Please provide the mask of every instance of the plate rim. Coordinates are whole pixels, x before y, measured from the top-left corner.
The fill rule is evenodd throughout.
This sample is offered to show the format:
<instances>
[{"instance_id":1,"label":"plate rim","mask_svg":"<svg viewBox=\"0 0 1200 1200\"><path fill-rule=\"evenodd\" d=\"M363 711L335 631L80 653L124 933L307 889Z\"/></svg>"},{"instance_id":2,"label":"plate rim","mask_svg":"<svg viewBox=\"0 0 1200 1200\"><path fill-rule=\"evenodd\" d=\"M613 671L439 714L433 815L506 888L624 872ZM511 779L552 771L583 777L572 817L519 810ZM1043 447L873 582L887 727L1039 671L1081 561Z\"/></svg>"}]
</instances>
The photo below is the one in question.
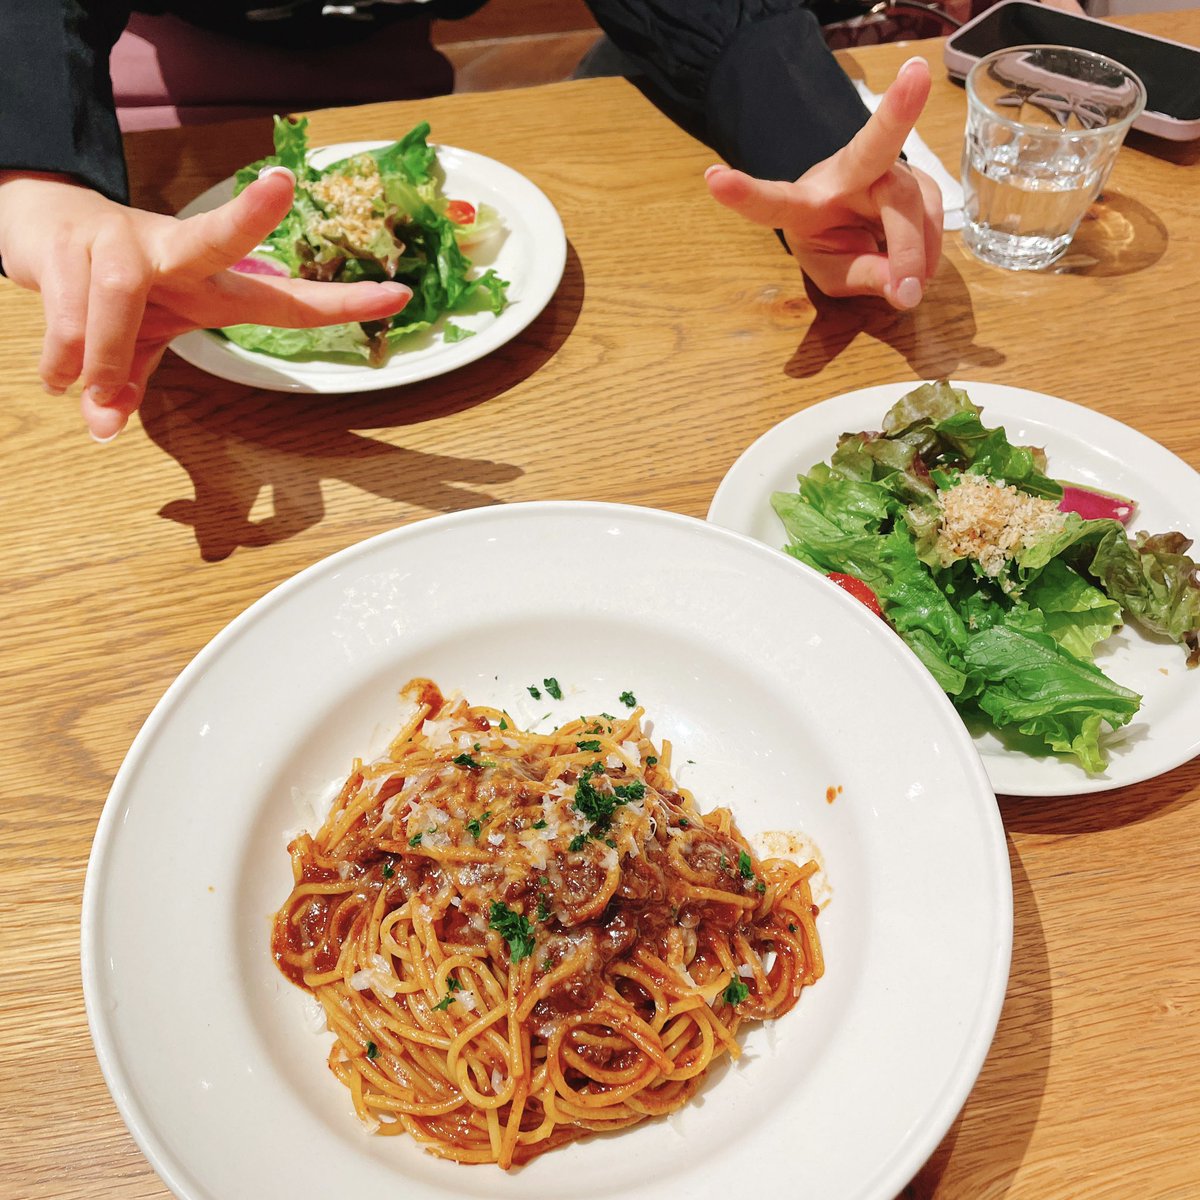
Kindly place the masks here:
<instances>
[{"instance_id":1,"label":"plate rim","mask_svg":"<svg viewBox=\"0 0 1200 1200\"><path fill-rule=\"evenodd\" d=\"M515 177L522 187L530 189L541 211L530 225L540 254L545 254L545 283L532 296L523 296L495 319L502 323L505 336L496 342L475 340L496 325L487 326L480 334L455 344L453 361L432 359L398 379L381 376L400 354L398 365L404 363L401 353L396 351L380 369L346 362L344 374L299 378L282 373L288 367L298 365L257 351L234 351L210 329L198 329L176 336L168 346L180 359L211 376L260 390L286 393L339 395L406 387L448 374L490 355L517 337L540 316L560 287L567 263L567 239L561 216L544 190L516 168L487 155L450 144L432 142L431 149L459 156L466 166ZM210 186L179 209L175 216L183 218L208 211L223 199L225 190L231 191L235 176L231 175ZM393 145L395 139L362 139L310 147L309 158L329 153L350 154ZM280 372L278 379L248 381L247 373L259 370Z\"/></svg>"},{"instance_id":2,"label":"plate rim","mask_svg":"<svg viewBox=\"0 0 1200 1200\"><path fill-rule=\"evenodd\" d=\"M161 695L138 730L116 774L100 815L85 875L81 914L80 955L86 1015L96 1057L119 1113L139 1149L167 1187L182 1200L216 1200L209 1186L197 1178L187 1158L156 1136L154 1121L126 1077L118 1035L109 1028L100 1004L98 913L105 900L104 862L120 829L118 819L126 779L137 771L148 744L180 698L202 677L207 663L274 606L325 573L331 573L374 546L438 527L551 512L592 512L639 520L658 520L736 541L755 554L779 555L755 538L687 515L646 506L602 501L550 500L463 510L386 530L332 552L285 579L241 610L196 653ZM1006 832L984 766L965 731L957 746L963 767L973 778L980 800L991 796L992 804L979 804L980 842L992 864L999 888L987 891L997 940L988 955L978 1005L951 1072L942 1078L940 1090L924 1112L925 1137L908 1137L852 1195L887 1200L915 1174L940 1143L970 1095L992 1046L1007 993L1013 942L1013 894ZM930 702L953 717L953 706L927 673L908 672L912 681L924 690ZM898 657L918 662L910 651L901 645ZM858 614L858 608L846 597L846 612Z\"/></svg>"},{"instance_id":3,"label":"plate rim","mask_svg":"<svg viewBox=\"0 0 1200 1200\"><path fill-rule=\"evenodd\" d=\"M902 380L868 385L831 396L787 416L754 439L734 460L715 489L706 513L707 520L745 534L745 526L725 524L744 484L742 477L763 468L768 472L796 455L787 449L790 436L848 404L891 403L926 380ZM950 384L965 391L987 413L989 401L974 399L977 392L1000 397L991 403L1002 406L1009 401L1018 408L1034 400L1041 408L1028 416L1043 423L1056 412L1084 427L1083 434L1059 426L1059 433L1098 453L1112 455L1103 442L1092 439L1106 434L1172 464L1172 469L1189 473L1192 481L1200 492L1200 472L1160 442L1121 420L1064 398L1017 385L985 381L952 379ZM984 757L984 765L997 795L1045 799L1096 794L1142 783L1175 769L1200 755L1200 730L1189 744L1179 746L1173 754L1161 755L1149 771L1137 770L1129 776L1093 777L1081 772L1078 782L1036 786L1001 770L1009 755ZM1032 765L1038 761L1018 751L1010 751ZM765 542L778 553L787 553L779 546Z\"/></svg>"}]
</instances>

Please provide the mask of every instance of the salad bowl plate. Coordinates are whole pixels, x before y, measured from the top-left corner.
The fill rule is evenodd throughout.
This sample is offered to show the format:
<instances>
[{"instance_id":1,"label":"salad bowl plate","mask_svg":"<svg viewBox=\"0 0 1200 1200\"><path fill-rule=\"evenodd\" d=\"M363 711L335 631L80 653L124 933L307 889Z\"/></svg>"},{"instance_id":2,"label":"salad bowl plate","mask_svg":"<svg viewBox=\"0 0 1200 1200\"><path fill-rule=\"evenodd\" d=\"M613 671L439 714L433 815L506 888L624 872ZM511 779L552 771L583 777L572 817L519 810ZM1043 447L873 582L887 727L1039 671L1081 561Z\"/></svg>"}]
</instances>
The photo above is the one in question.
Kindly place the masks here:
<instances>
[{"instance_id":1,"label":"salad bowl plate","mask_svg":"<svg viewBox=\"0 0 1200 1200\"><path fill-rule=\"evenodd\" d=\"M1049 753L1035 754L1006 742L993 730L971 729L994 789L1004 795L1053 797L1099 792L1138 783L1170 770L1200 753L1200 670L1188 670L1183 649L1128 622L1101 646L1095 664L1111 679L1139 693L1144 701L1131 723L1107 735L1108 768L1092 775L1074 763ZM987 427L1003 426L1011 443L1044 447L1050 477L1134 499L1136 506L1128 531L1177 531L1200 540L1200 474L1160 444L1124 424L1091 409L1061 399L1015 387L988 383L953 381L982 409L981 419ZM708 520L782 549L789 539L770 502L773 492L795 492L797 475L830 458L841 433L878 429L886 411L916 384L899 382L865 388L815 404L768 430L743 452L724 477L710 504Z\"/></svg>"},{"instance_id":2,"label":"salad bowl plate","mask_svg":"<svg viewBox=\"0 0 1200 1200\"><path fill-rule=\"evenodd\" d=\"M312 393L353 393L397 387L433 378L483 358L516 337L543 311L559 285L566 262L566 239L561 220L551 200L525 176L500 162L468 150L439 144L435 147L447 197L490 206L498 214L503 228L467 253L478 270L492 268L509 283L507 307L497 316L488 311L454 315L454 324L472 335L457 341L446 340L441 331L444 320L425 333L414 334L380 366L313 358L290 360L239 347L214 331L202 330L180 335L170 347L182 359L217 377L260 389ZM387 140L333 144L312 151L310 161L319 168L358 153L391 145ZM201 194L177 214L183 218L214 209L233 196L234 181L231 176Z\"/></svg>"}]
</instances>

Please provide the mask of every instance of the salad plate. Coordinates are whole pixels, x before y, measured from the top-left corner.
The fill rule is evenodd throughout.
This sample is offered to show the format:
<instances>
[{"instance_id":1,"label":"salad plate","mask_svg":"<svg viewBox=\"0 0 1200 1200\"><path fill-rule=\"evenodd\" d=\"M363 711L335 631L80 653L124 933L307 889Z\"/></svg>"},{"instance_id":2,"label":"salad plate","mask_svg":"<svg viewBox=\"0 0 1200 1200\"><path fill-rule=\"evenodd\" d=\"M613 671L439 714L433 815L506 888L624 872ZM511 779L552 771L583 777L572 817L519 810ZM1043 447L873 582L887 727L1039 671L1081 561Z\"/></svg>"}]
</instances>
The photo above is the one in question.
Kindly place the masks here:
<instances>
[{"instance_id":1,"label":"salad plate","mask_svg":"<svg viewBox=\"0 0 1200 1200\"><path fill-rule=\"evenodd\" d=\"M401 1194L410 1200L543 1200L737 1194L749 1178L770 1193L791 1194L800 1162L808 1190L826 1200L892 1200L941 1141L970 1091L990 1046L1006 990L1012 938L1011 868L997 807L977 753L948 700L896 639L855 601L756 541L687 516L610 504L543 502L470 510L392 530L317 563L252 605L201 651L154 708L120 768L100 820L88 868L81 923L83 982L96 1054L120 1111L155 1170L182 1200ZM522 727L545 730L589 712L627 712L632 691L656 739L672 742L672 772L705 809L726 805L758 851L816 856L821 868L814 889L826 973L782 1019L745 1028L741 1061L713 1068L698 1099L671 1116L557 1149L510 1173L433 1158L408 1137L371 1137L356 1118L349 1095L324 1064L331 1034L314 1029L305 993L282 976L271 956L271 919L294 883L285 843L300 828L312 828L356 755L368 759L387 745L401 711L400 688L415 675L507 711ZM562 698L528 690L553 675ZM552 569L530 570L529 547Z\"/></svg>"},{"instance_id":2,"label":"salad plate","mask_svg":"<svg viewBox=\"0 0 1200 1200\"><path fill-rule=\"evenodd\" d=\"M493 208L503 227L468 253L477 272L490 268L509 283L507 307L497 316L488 311L454 315L453 324L472 334L453 342L444 337L445 318L427 332L414 334L380 366L312 358L288 360L238 346L214 331L192 331L173 340L170 348L188 363L216 376L260 389L316 393L350 393L396 387L435 377L482 358L517 336L541 313L559 286L566 262L566 238L559 215L549 198L525 176L500 162L468 150L442 145L434 147L445 179L444 190L447 197ZM360 152L391 145L387 140L333 144L312 151L310 161L319 168ZM179 211L181 218L216 208L233 196L233 177L216 184Z\"/></svg>"},{"instance_id":3,"label":"salad plate","mask_svg":"<svg viewBox=\"0 0 1200 1200\"><path fill-rule=\"evenodd\" d=\"M1005 795L1053 797L1098 792L1137 783L1172 769L1200 753L1200 670L1188 670L1185 650L1129 622L1099 646L1095 664L1113 681L1142 695L1142 706L1129 724L1104 736L1109 763L1103 772L1093 775L1066 758L1014 749L991 730L971 730L995 791ZM955 381L982 410L983 425L1004 427L1011 443L1045 448L1048 476L1134 499L1137 506L1128 531L1179 531L1193 539L1200 537L1200 474L1160 444L1105 415L1061 399L1010 386ZM842 433L878 429L887 410L917 384L904 382L865 388L818 403L771 428L742 453L724 477L710 504L708 520L782 550L789 538L770 503L773 492L796 492L797 475L830 458Z\"/></svg>"}]
</instances>

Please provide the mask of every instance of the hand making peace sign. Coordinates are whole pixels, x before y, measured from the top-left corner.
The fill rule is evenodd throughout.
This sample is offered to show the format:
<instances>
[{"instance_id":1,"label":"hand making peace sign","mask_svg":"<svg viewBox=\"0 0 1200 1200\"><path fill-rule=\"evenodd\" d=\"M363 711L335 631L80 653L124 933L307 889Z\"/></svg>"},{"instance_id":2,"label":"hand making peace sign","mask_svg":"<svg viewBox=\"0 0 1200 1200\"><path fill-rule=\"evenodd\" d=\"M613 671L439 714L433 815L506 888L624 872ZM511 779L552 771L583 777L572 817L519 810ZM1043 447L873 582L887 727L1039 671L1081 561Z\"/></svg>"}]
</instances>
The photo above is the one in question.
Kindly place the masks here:
<instances>
[{"instance_id":1,"label":"hand making peace sign","mask_svg":"<svg viewBox=\"0 0 1200 1200\"><path fill-rule=\"evenodd\" d=\"M794 183L759 180L725 167L711 167L706 174L710 193L721 203L754 222L780 229L803 271L821 291L831 296L879 295L900 310L917 306L939 262L942 236L942 196L935 181L898 160L902 147L924 106L931 84L928 64L918 57L905 63L868 122L844 148L810 169Z\"/></svg>"},{"instance_id":2,"label":"hand making peace sign","mask_svg":"<svg viewBox=\"0 0 1200 1200\"><path fill-rule=\"evenodd\" d=\"M173 336L192 329L254 323L296 328L385 318L401 310L411 297L410 289L399 283L333 284L229 271L281 221L291 206L295 178L284 168L268 168L256 182L218 209L183 220L122 206L63 176L20 174L0 175L0 247L6 272L16 283L41 293L47 328L39 372L47 391L58 395L78 379L85 385L80 407L86 424L96 440L108 440L120 431L141 402L148 381Z\"/></svg>"}]
</instances>

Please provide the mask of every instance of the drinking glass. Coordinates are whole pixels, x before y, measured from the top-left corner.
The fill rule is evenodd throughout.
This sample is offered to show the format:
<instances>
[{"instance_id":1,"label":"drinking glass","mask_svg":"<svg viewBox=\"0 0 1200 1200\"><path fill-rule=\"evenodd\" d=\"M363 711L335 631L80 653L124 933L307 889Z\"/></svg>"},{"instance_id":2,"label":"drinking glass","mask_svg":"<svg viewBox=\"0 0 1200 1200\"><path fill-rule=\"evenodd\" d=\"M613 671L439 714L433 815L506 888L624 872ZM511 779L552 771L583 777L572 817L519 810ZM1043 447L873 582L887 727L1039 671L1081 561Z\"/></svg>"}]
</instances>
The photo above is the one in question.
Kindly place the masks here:
<instances>
[{"instance_id":1,"label":"drinking glass","mask_svg":"<svg viewBox=\"0 0 1200 1200\"><path fill-rule=\"evenodd\" d=\"M962 164L965 209L964 242L980 260L1008 269L1041 269L1063 255L1088 207L1101 190L1129 127L1145 107L1146 91L1138 77L1122 65L1097 53L1061 46L1029 45L997 51L977 61L967 76L968 117Z\"/></svg>"}]
</instances>

